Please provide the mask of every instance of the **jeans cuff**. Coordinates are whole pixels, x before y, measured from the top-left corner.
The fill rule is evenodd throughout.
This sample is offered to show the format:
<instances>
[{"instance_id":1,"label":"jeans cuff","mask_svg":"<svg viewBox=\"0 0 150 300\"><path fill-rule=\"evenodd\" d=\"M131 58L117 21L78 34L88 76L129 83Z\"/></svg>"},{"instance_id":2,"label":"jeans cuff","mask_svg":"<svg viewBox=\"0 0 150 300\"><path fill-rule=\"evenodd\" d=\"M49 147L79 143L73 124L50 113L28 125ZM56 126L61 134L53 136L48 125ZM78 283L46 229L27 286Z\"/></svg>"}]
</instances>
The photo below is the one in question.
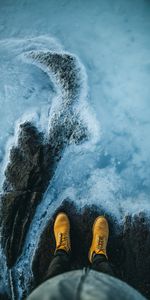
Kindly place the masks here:
<instances>
[{"instance_id":1,"label":"jeans cuff","mask_svg":"<svg viewBox=\"0 0 150 300\"><path fill-rule=\"evenodd\" d=\"M94 263L101 262L99 263L103 262L107 262L108 260L104 254L95 254L92 259L92 264Z\"/></svg>"},{"instance_id":2,"label":"jeans cuff","mask_svg":"<svg viewBox=\"0 0 150 300\"><path fill-rule=\"evenodd\" d=\"M54 256L66 256L70 258L71 254L71 251L67 252L66 251L62 249L59 249L55 251Z\"/></svg>"}]
</instances>

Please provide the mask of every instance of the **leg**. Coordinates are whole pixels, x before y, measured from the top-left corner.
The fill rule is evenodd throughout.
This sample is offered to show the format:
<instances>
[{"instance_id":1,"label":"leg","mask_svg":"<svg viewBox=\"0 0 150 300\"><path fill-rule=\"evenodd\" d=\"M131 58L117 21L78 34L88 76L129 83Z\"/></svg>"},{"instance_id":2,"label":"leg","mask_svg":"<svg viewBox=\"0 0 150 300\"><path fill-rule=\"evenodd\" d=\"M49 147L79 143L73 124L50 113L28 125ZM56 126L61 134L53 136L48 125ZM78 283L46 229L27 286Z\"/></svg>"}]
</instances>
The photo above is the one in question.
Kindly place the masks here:
<instances>
[{"instance_id":1,"label":"leg","mask_svg":"<svg viewBox=\"0 0 150 300\"><path fill-rule=\"evenodd\" d=\"M112 269L108 260L105 255L101 254L97 254L93 257L92 261L92 265L91 268L99 272L105 273L109 275L114 276L114 273Z\"/></svg>"},{"instance_id":2,"label":"leg","mask_svg":"<svg viewBox=\"0 0 150 300\"><path fill-rule=\"evenodd\" d=\"M114 275L110 265L108 261L107 253L106 251L109 234L109 228L108 223L105 217L103 216L99 216L95 221L93 225L93 231L92 229L93 235L93 237L91 245L89 252L89 260L91 263L91 268L97 271L101 272L106 273L113 276Z\"/></svg>"},{"instance_id":3,"label":"leg","mask_svg":"<svg viewBox=\"0 0 150 300\"><path fill-rule=\"evenodd\" d=\"M50 264L46 275L46 279L51 278L62 273L64 273L70 270L70 254L65 251L61 250L58 250L54 255L54 256Z\"/></svg>"}]
</instances>

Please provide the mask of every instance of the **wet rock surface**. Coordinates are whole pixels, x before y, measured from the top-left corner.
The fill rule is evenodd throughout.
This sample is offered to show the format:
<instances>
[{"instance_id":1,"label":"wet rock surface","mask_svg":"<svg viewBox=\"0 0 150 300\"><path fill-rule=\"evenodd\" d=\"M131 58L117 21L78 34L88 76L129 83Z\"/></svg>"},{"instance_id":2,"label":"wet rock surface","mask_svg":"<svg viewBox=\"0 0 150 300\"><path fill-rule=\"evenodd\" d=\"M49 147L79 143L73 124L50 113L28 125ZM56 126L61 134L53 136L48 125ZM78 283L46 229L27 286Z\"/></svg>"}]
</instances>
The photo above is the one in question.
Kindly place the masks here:
<instances>
[{"instance_id":1,"label":"wet rock surface","mask_svg":"<svg viewBox=\"0 0 150 300\"><path fill-rule=\"evenodd\" d=\"M150 268L150 234L149 219L144 214L140 214L133 217L129 216L124 220L124 224L119 226L117 222L110 215L106 215L109 222L110 230L110 236L108 244L108 256L116 277L128 283L139 291L150 300L149 266ZM34 277L34 286L41 283L44 279L55 248L55 243L53 235L53 226L56 214L60 211L63 211L67 213L69 217L71 225L72 262L71 269L77 269L85 267L90 267L88 259L88 252L92 237L92 226L95 219L98 215L106 213L99 207L93 206L88 206L79 212L72 202L68 199L63 202L62 206L58 209L43 232L32 266Z\"/></svg>"},{"instance_id":2,"label":"wet rock surface","mask_svg":"<svg viewBox=\"0 0 150 300\"><path fill-rule=\"evenodd\" d=\"M2 245L7 258L7 263L10 268L15 262L18 256L21 252L24 241L28 228L33 216L36 207L38 203L41 198L41 193L19 192L11 192L3 195L2 200L2 213L3 217L2 224Z\"/></svg>"},{"instance_id":3,"label":"wet rock surface","mask_svg":"<svg viewBox=\"0 0 150 300\"><path fill-rule=\"evenodd\" d=\"M77 96L78 92L80 88L79 80L80 78L80 71L79 67L77 70L76 59L75 57L69 54L65 53L60 54L49 52L44 53L39 51L38 52L34 51L30 51L32 52L27 52L26 57L29 58L34 59L32 60L39 63L39 64L47 66L49 70L56 75L55 79L59 87L60 85L62 89L67 94L69 98L67 99L72 99Z\"/></svg>"},{"instance_id":4,"label":"wet rock surface","mask_svg":"<svg viewBox=\"0 0 150 300\"><path fill-rule=\"evenodd\" d=\"M133 217L129 216L125 219L123 231L123 244L125 251L125 260L123 265L124 275L125 280L144 294L148 298L150 298L150 279L149 275L150 265L150 219L143 214L144 213L140 213Z\"/></svg>"},{"instance_id":5,"label":"wet rock surface","mask_svg":"<svg viewBox=\"0 0 150 300\"><path fill-rule=\"evenodd\" d=\"M10 158L10 163L9 163L5 173L6 178L4 184L4 193L1 198L1 203L2 207L1 211L2 215L2 246L6 255L8 266L12 266L16 260L21 251L29 225L39 202L42 198L43 192L47 186L48 182L52 175L51 168L54 162L49 154L50 152L50 146L43 144L43 137L32 124L26 123L20 126L21 128L17 146L11 149ZM46 167L50 165L50 168Z\"/></svg>"},{"instance_id":6,"label":"wet rock surface","mask_svg":"<svg viewBox=\"0 0 150 300\"><path fill-rule=\"evenodd\" d=\"M20 131L17 146L12 147L10 154L10 161L5 172L5 176L6 178L4 184L4 192L16 191L20 191L41 192L44 190L48 180L51 175L50 172L51 170L47 166L52 164L51 150L49 145L44 144L44 139L42 133L38 132L38 131L34 125L28 122L20 125Z\"/></svg>"}]
</instances>

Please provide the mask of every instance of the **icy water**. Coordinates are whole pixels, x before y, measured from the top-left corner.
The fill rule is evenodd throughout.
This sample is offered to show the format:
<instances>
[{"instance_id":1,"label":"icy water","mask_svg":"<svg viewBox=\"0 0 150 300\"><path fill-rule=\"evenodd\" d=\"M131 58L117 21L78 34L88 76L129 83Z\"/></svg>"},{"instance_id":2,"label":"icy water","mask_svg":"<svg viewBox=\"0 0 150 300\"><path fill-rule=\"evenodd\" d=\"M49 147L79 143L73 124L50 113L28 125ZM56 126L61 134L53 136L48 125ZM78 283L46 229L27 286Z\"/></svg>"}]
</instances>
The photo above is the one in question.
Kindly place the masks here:
<instances>
[{"instance_id":1,"label":"icy water","mask_svg":"<svg viewBox=\"0 0 150 300\"><path fill-rule=\"evenodd\" d=\"M0 0L0 64L1 68L0 77L0 131L1 187L3 179L3 174L9 155L8 149L16 140L18 124L26 120L33 120L41 130L48 130L48 122L49 110L57 95L53 85L46 74L39 68L23 61L21 57L22 53L33 49L38 50L66 51L72 53L78 57L85 68L87 76L87 104L88 115L85 111L85 117L93 134L88 143L80 147L71 147L67 149L59 166L54 181L55 197L62 197L68 195L81 205L88 203L100 203L117 215L121 211L144 209L149 210L150 172L149 152L150 148L149 132L150 128L150 114L149 103L150 87L149 83L150 77L150 39L149 35L150 25L150 5L148 1L51 1L16 1ZM78 108L83 111L82 105Z\"/></svg>"},{"instance_id":2,"label":"icy water","mask_svg":"<svg viewBox=\"0 0 150 300\"><path fill-rule=\"evenodd\" d=\"M149 195L150 191L150 141L149 137L150 127L150 7L149 1L114 1L110 0L80 1L47 0L39 1L0 0L0 132L0 172L1 192L5 168L9 159L9 150L12 145L17 143L18 125L27 120L32 120L36 125L46 136L49 131L51 108L58 113L61 108L57 88L46 72L38 66L24 59L24 54L30 50L64 53L68 52L77 57L83 69L82 96L78 100L76 109L88 127L89 139L80 145L69 145L65 151L42 202L38 207L27 237L23 255L24 263L32 259L33 254L39 235L50 216L63 199L68 197L82 207L87 204L95 204L100 205L120 221L127 214L142 211L149 213L150 209ZM16 267L18 274L22 265L22 258ZM41 217L44 211L47 211L45 219L41 221Z\"/></svg>"}]
</instances>

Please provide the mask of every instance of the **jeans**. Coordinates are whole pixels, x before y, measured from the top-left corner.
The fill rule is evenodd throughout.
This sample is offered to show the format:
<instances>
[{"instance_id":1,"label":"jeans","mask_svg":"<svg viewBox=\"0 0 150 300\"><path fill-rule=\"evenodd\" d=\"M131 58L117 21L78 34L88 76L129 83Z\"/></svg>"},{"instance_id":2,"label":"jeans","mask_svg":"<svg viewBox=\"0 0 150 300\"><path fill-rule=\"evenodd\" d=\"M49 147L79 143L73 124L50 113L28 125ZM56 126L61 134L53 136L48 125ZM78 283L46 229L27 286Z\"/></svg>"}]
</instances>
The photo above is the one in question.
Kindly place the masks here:
<instances>
[{"instance_id":1,"label":"jeans","mask_svg":"<svg viewBox=\"0 0 150 300\"><path fill-rule=\"evenodd\" d=\"M62 250L58 250L54 255L54 256L49 266L45 280L49 278L51 278L62 273L64 273L68 271L70 271L71 259L71 258L70 254ZM109 262L105 256L105 255L100 254L96 254L93 258L91 266L91 269L95 270L99 272L105 273L109 275L114 276L114 274L111 267Z\"/></svg>"}]
</instances>

